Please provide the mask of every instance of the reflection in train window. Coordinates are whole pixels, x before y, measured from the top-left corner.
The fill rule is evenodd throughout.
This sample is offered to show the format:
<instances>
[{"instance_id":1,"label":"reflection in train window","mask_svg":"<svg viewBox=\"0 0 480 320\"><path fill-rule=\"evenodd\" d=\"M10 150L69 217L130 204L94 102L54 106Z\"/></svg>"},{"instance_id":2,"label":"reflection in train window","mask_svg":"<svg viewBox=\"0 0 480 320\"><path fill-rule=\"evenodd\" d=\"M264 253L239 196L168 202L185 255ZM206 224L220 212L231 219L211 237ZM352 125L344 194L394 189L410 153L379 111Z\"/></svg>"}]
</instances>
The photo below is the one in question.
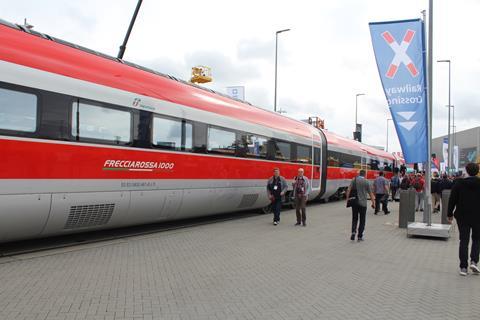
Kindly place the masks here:
<instances>
[{"instance_id":1,"label":"reflection in train window","mask_svg":"<svg viewBox=\"0 0 480 320\"><path fill-rule=\"evenodd\" d=\"M336 152L328 151L327 163L328 163L327 165L331 167L339 167L340 162L339 160L338 153Z\"/></svg>"},{"instance_id":2,"label":"reflection in train window","mask_svg":"<svg viewBox=\"0 0 480 320\"><path fill-rule=\"evenodd\" d=\"M384 162L384 166L383 170L387 172L392 172L392 163L386 162Z\"/></svg>"},{"instance_id":3,"label":"reflection in train window","mask_svg":"<svg viewBox=\"0 0 480 320\"><path fill-rule=\"evenodd\" d=\"M115 109L91 105L83 103L74 103L72 109L72 134L77 140L82 138L97 139L115 142L116 144L123 143L131 142L131 113L127 111L123 111Z\"/></svg>"},{"instance_id":4,"label":"reflection in train window","mask_svg":"<svg viewBox=\"0 0 480 320\"><path fill-rule=\"evenodd\" d=\"M361 157L359 156L349 154L340 152L332 151L328 151L328 166L332 167L336 167L351 168L361 169Z\"/></svg>"},{"instance_id":5,"label":"reflection in train window","mask_svg":"<svg viewBox=\"0 0 480 320\"><path fill-rule=\"evenodd\" d=\"M305 163L311 163L312 159L311 152L312 151L311 147L301 145L297 145L297 153L296 158L294 161L294 162Z\"/></svg>"},{"instance_id":6,"label":"reflection in train window","mask_svg":"<svg viewBox=\"0 0 480 320\"><path fill-rule=\"evenodd\" d=\"M183 121L183 125L185 129L184 145L182 146L184 150L186 150L191 151L193 148L193 125L190 123Z\"/></svg>"},{"instance_id":7,"label":"reflection in train window","mask_svg":"<svg viewBox=\"0 0 480 320\"><path fill-rule=\"evenodd\" d=\"M154 146L164 149L179 150L192 150L192 124L184 121L168 119L158 117L154 117L153 126L153 142ZM182 133L184 127L185 142L182 145Z\"/></svg>"},{"instance_id":8,"label":"reflection in train window","mask_svg":"<svg viewBox=\"0 0 480 320\"><path fill-rule=\"evenodd\" d=\"M262 158L266 158L267 154L267 150L268 138L261 137L251 134L242 134L240 143L237 150L237 156L244 157Z\"/></svg>"},{"instance_id":9,"label":"reflection in train window","mask_svg":"<svg viewBox=\"0 0 480 320\"><path fill-rule=\"evenodd\" d=\"M209 127L208 130L208 152L213 153L218 153L228 155L234 155L236 147L236 136L235 132Z\"/></svg>"},{"instance_id":10,"label":"reflection in train window","mask_svg":"<svg viewBox=\"0 0 480 320\"><path fill-rule=\"evenodd\" d=\"M275 159L278 160L286 161L290 161L291 157L291 147L290 143L283 142L277 141L276 144L276 154Z\"/></svg>"},{"instance_id":11,"label":"reflection in train window","mask_svg":"<svg viewBox=\"0 0 480 320\"><path fill-rule=\"evenodd\" d=\"M37 96L33 94L0 88L0 129L9 130L13 130L25 132L35 132L37 125Z\"/></svg>"},{"instance_id":12,"label":"reflection in train window","mask_svg":"<svg viewBox=\"0 0 480 320\"><path fill-rule=\"evenodd\" d=\"M379 167L380 167L379 163L380 164L378 160L372 159L371 158L370 165L370 169L373 170L380 170Z\"/></svg>"}]
</instances>

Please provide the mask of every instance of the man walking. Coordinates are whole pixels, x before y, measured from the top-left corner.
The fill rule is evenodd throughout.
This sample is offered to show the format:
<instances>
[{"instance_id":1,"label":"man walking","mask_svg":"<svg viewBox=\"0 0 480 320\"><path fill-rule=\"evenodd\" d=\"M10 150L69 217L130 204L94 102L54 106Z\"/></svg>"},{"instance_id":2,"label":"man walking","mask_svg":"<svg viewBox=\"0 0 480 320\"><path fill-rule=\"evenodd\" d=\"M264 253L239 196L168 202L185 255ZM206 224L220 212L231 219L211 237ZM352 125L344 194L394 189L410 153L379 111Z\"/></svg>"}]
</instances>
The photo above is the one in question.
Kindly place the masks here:
<instances>
[{"instance_id":1,"label":"man walking","mask_svg":"<svg viewBox=\"0 0 480 320\"><path fill-rule=\"evenodd\" d=\"M391 184L390 182L391 188L392 200L390 201L398 201L397 192L400 186L400 179L398 171L398 169L393 171L395 172L394 173L391 179Z\"/></svg>"},{"instance_id":2,"label":"man walking","mask_svg":"<svg viewBox=\"0 0 480 320\"><path fill-rule=\"evenodd\" d=\"M304 176L304 168L299 168L298 171L298 175L294 178L293 187L293 194L295 203L297 223L294 225L299 226L302 224L306 228L306 203L308 199L308 195L310 192L310 183L307 177Z\"/></svg>"},{"instance_id":3,"label":"man walking","mask_svg":"<svg viewBox=\"0 0 480 320\"><path fill-rule=\"evenodd\" d=\"M437 213L440 212L441 196L440 181L438 172L434 172L433 175L431 183L431 192L433 200L433 213Z\"/></svg>"},{"instance_id":4,"label":"man walking","mask_svg":"<svg viewBox=\"0 0 480 320\"><path fill-rule=\"evenodd\" d=\"M424 211L424 200L425 196L424 193L424 189L425 181L421 173L417 173L417 174L413 181L413 187L415 190L415 201L416 211Z\"/></svg>"},{"instance_id":5,"label":"man walking","mask_svg":"<svg viewBox=\"0 0 480 320\"><path fill-rule=\"evenodd\" d=\"M352 205L352 219L351 236L350 238L353 242L357 233L357 225L358 225L358 241L362 241L363 237L366 219L367 203L367 195L370 195L371 202L371 206L375 209L375 197L371 189L370 183L365 178L365 170L360 170L359 175L352 180L346 194L347 201L352 193L352 189L356 191L356 197L357 201ZM358 223L358 219L360 221L359 226Z\"/></svg>"},{"instance_id":6,"label":"man walking","mask_svg":"<svg viewBox=\"0 0 480 320\"><path fill-rule=\"evenodd\" d=\"M280 221L280 214L282 202L282 198L285 194L288 187L287 183L284 177L280 176L280 172L279 168L274 168L274 175L268 180L267 187L267 191L271 204L274 215L273 222L274 225L278 225Z\"/></svg>"},{"instance_id":7,"label":"man walking","mask_svg":"<svg viewBox=\"0 0 480 320\"><path fill-rule=\"evenodd\" d=\"M384 176L384 175L383 171L379 171L379 176L375 179L374 184L375 199L376 203L375 205L374 214L378 213L380 209L380 202L382 205L382 209L385 214L385 215L390 213L390 211L388 211L388 204L389 186L389 182Z\"/></svg>"},{"instance_id":8,"label":"man walking","mask_svg":"<svg viewBox=\"0 0 480 320\"><path fill-rule=\"evenodd\" d=\"M479 258L480 234L480 214L478 210L478 205L480 197L480 178L476 177L479 171L479 166L475 163L469 163L465 166L469 177L458 180L453 186L449 200L447 217L451 223L455 216L459 231L460 242L459 247L460 271L460 275L465 276L468 274L468 250L470 234L471 232L472 243L470 255L471 262L469 267L474 274L480 274L480 270L478 266Z\"/></svg>"}]
</instances>

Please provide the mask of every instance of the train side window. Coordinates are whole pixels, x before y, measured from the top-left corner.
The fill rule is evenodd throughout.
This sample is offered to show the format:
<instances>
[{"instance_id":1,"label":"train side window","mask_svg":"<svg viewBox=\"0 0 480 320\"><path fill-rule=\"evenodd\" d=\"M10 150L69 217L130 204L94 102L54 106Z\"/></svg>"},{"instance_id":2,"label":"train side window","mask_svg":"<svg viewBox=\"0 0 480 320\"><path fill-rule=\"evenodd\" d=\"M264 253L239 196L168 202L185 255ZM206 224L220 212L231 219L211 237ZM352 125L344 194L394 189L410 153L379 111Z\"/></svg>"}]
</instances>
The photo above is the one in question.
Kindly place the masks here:
<instances>
[{"instance_id":1,"label":"train side window","mask_svg":"<svg viewBox=\"0 0 480 320\"><path fill-rule=\"evenodd\" d=\"M330 151L328 151L328 166L333 167L340 167L340 161L338 152Z\"/></svg>"},{"instance_id":2,"label":"train side window","mask_svg":"<svg viewBox=\"0 0 480 320\"><path fill-rule=\"evenodd\" d=\"M193 124L185 121L183 121L183 142L182 149L184 150L191 151L193 148Z\"/></svg>"},{"instance_id":3,"label":"train side window","mask_svg":"<svg viewBox=\"0 0 480 320\"><path fill-rule=\"evenodd\" d=\"M237 152L238 156L254 158L267 158L267 149L268 139L263 137L258 136L251 134L241 134L240 144L239 144Z\"/></svg>"},{"instance_id":4,"label":"train side window","mask_svg":"<svg viewBox=\"0 0 480 320\"><path fill-rule=\"evenodd\" d=\"M176 150L192 150L192 141L193 137L192 132L192 124L185 121L175 120L158 117L154 117L153 126L153 145L158 148ZM183 136L183 142L181 141Z\"/></svg>"},{"instance_id":5,"label":"train side window","mask_svg":"<svg viewBox=\"0 0 480 320\"><path fill-rule=\"evenodd\" d=\"M387 172L391 172L392 170L392 168L391 163L390 163L386 161L384 162L383 163L383 170Z\"/></svg>"},{"instance_id":6,"label":"train side window","mask_svg":"<svg viewBox=\"0 0 480 320\"><path fill-rule=\"evenodd\" d=\"M203 123L195 122L194 123L193 148L193 152L198 153L205 153L207 148L206 146L207 142L207 134L208 132L207 125Z\"/></svg>"},{"instance_id":7,"label":"train side window","mask_svg":"<svg viewBox=\"0 0 480 320\"><path fill-rule=\"evenodd\" d=\"M303 163L311 163L312 161L312 148L308 146L299 145L295 146L297 147L296 157L294 160L294 162Z\"/></svg>"},{"instance_id":8,"label":"train side window","mask_svg":"<svg viewBox=\"0 0 480 320\"><path fill-rule=\"evenodd\" d=\"M286 161L290 161L291 157L291 144L289 143L277 141L276 144L276 152L275 159L277 160Z\"/></svg>"},{"instance_id":9,"label":"train side window","mask_svg":"<svg viewBox=\"0 0 480 320\"><path fill-rule=\"evenodd\" d=\"M37 96L33 94L23 92L0 88L0 129L7 130L12 130L26 132L35 132L37 129Z\"/></svg>"},{"instance_id":10,"label":"train side window","mask_svg":"<svg viewBox=\"0 0 480 320\"><path fill-rule=\"evenodd\" d=\"M379 161L374 159L371 159L370 164L371 171L372 170L379 170Z\"/></svg>"},{"instance_id":11,"label":"train side window","mask_svg":"<svg viewBox=\"0 0 480 320\"><path fill-rule=\"evenodd\" d=\"M340 153L340 167L349 168L354 168L354 157L351 155L343 153Z\"/></svg>"},{"instance_id":12,"label":"train side window","mask_svg":"<svg viewBox=\"0 0 480 320\"><path fill-rule=\"evenodd\" d=\"M235 155L236 145L236 132L210 127L208 129L208 135L207 148L208 152L213 153L218 153L226 155Z\"/></svg>"},{"instance_id":13,"label":"train side window","mask_svg":"<svg viewBox=\"0 0 480 320\"><path fill-rule=\"evenodd\" d=\"M124 144L132 141L131 134L131 119L132 117L130 112L82 103L74 102L72 108L72 134L78 141L84 138L89 139L95 139L107 141L119 144Z\"/></svg>"}]
</instances>

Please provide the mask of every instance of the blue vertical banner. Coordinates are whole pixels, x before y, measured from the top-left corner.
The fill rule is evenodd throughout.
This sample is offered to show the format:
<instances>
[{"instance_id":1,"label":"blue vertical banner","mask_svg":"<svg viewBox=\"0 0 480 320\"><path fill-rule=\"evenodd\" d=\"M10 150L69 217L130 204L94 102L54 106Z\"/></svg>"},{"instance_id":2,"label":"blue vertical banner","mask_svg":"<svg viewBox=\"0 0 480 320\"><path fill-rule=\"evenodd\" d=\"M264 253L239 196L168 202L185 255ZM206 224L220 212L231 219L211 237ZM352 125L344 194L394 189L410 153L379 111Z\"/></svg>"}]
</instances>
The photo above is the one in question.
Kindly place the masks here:
<instances>
[{"instance_id":1,"label":"blue vertical banner","mask_svg":"<svg viewBox=\"0 0 480 320\"><path fill-rule=\"evenodd\" d=\"M380 77L402 149L406 163L423 163L429 161L427 146L428 140L426 68L424 24L421 19L369 23L374 52Z\"/></svg>"}]
</instances>

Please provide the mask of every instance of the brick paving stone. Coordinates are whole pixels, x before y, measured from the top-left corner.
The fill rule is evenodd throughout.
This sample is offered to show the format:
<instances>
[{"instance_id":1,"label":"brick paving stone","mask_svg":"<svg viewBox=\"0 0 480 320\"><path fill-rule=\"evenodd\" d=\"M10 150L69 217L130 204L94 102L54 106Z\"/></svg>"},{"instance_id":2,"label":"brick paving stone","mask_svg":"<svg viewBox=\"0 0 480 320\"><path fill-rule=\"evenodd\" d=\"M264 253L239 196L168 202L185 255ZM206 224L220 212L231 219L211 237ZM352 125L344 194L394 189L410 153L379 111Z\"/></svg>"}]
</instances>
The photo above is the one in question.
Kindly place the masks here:
<instances>
[{"instance_id":1,"label":"brick paving stone","mask_svg":"<svg viewBox=\"0 0 480 320\"><path fill-rule=\"evenodd\" d=\"M307 227L294 227L295 213L291 210L283 212L280 226L271 226L272 216L264 215L135 237L0 259L0 319L103 319L107 320L134 319L243 319L476 319L480 318L480 276L459 277L457 256L458 232L454 231L448 241L405 237L407 232L394 226L398 219L398 204L391 204L392 214L375 216L369 211L364 243L352 242L348 239L351 217L343 202L309 205ZM435 222L440 218L434 215Z\"/></svg>"}]
</instances>

